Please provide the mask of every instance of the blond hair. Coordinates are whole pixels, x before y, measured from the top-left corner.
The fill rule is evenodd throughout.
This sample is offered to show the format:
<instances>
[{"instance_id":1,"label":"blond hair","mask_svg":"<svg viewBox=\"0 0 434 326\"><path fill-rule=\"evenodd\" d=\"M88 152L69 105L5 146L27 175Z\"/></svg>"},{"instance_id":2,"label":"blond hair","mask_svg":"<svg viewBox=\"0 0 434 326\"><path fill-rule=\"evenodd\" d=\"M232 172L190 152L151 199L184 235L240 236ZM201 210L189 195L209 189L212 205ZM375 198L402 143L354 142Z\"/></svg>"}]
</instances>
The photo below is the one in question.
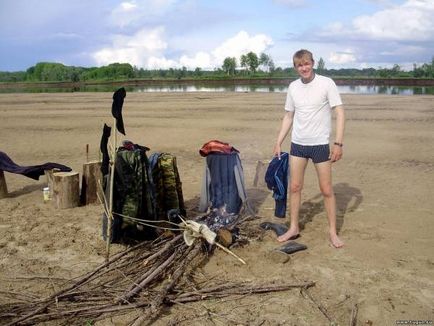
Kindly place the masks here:
<instances>
[{"instance_id":1,"label":"blond hair","mask_svg":"<svg viewBox=\"0 0 434 326\"><path fill-rule=\"evenodd\" d=\"M306 61L310 61L313 63L314 63L313 54L309 51L305 49L302 49L298 51L293 55L293 63L295 68L297 65L298 64Z\"/></svg>"}]
</instances>

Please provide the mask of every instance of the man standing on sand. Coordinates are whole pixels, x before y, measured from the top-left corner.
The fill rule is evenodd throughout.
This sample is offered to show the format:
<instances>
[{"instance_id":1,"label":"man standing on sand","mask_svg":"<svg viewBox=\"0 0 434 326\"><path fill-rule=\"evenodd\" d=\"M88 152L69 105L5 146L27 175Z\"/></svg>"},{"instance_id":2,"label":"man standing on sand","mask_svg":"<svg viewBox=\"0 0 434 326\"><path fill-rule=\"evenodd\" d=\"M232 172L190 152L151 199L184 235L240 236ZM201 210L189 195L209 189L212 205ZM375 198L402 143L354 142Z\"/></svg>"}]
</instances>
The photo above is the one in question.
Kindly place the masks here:
<instances>
[{"instance_id":1,"label":"man standing on sand","mask_svg":"<svg viewBox=\"0 0 434 326\"><path fill-rule=\"evenodd\" d=\"M289 85L285 107L285 113L274 149L274 154L280 158L281 146L292 126L290 158L290 220L290 227L286 233L278 237L279 243L299 237L299 212L301 204L301 191L303 186L305 170L309 159L314 163L329 223L329 234L331 243L336 249L341 247L345 244L338 237L336 227L336 200L333 190L331 164L342 158L343 148L343 139L345 119L341 98L333 79L315 74L313 69L314 61L312 53L306 50L299 50L294 54L293 59L294 66L300 77ZM331 116L332 108L336 114L336 132L335 139L330 152L329 139L331 131Z\"/></svg>"}]
</instances>

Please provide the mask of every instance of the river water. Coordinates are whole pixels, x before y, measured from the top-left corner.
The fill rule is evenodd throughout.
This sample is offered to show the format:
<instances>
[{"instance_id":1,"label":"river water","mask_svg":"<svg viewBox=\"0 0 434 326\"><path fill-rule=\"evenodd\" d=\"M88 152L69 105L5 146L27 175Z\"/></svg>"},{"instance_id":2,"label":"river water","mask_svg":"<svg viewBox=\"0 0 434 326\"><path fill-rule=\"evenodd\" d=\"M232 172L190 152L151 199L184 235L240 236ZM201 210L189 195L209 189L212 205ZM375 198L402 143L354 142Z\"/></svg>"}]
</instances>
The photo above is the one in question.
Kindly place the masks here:
<instances>
[{"instance_id":1,"label":"river water","mask_svg":"<svg viewBox=\"0 0 434 326\"><path fill-rule=\"evenodd\" d=\"M209 86L187 85L172 85L166 86L142 86L132 87L129 91L138 92L223 92L227 91L232 92L287 92L287 86L281 85L263 86L265 85L242 85L220 86ZM400 95L434 95L434 87L427 87L391 86L375 86L357 85L353 86L343 85L339 85L338 88L341 94L377 94Z\"/></svg>"},{"instance_id":2,"label":"river water","mask_svg":"<svg viewBox=\"0 0 434 326\"><path fill-rule=\"evenodd\" d=\"M281 92L286 93L287 89L287 85L214 85L192 84L163 84L161 85L153 85L125 86L127 92L266 92ZM338 88L341 94L377 94L400 95L434 95L434 87L430 86L384 86L348 85L339 85ZM55 92L111 92L122 86L108 85L87 85L85 86L72 88L64 87L34 87L6 88L0 89L0 93L41 93L46 92L50 93Z\"/></svg>"}]
</instances>

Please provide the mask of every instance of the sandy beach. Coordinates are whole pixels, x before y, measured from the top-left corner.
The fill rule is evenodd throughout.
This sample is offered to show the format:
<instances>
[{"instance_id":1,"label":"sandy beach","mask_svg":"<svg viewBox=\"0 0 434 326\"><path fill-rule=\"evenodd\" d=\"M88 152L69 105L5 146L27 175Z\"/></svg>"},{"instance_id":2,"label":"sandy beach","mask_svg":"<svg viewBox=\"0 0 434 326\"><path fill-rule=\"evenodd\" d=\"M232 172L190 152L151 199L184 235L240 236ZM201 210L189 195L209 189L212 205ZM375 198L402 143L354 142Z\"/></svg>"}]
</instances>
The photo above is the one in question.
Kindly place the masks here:
<instances>
[{"instance_id":1,"label":"sandy beach","mask_svg":"<svg viewBox=\"0 0 434 326\"><path fill-rule=\"evenodd\" d=\"M402 321L417 320L434 322L434 131L434 96L343 95L347 118L343 159L333 165L334 188L337 200L339 233L346 246L338 250L329 247L327 221L313 166L309 164L303 192L301 218L302 236L296 241L307 245L307 250L293 254L289 262L283 263L274 260L270 252L280 245L271 231L263 232L246 246L234 248L234 252L248 262L244 266L221 250L216 250L196 273L210 279L260 283L286 281L313 281L317 284L309 290L317 304L296 289L282 292L239 296L170 307L153 324L160 325L174 323L181 316L192 317L177 325L331 325L318 306L324 307L332 321L340 325L348 325L354 305L358 306L357 325L394 325ZM150 148L152 152L169 152L176 155L189 216L196 217L204 160L197 152L203 144L212 138L228 142L240 151L249 199L259 218L250 222L253 228L265 221L289 223L289 212L284 220L274 217L274 201L268 188L253 186L257 161L270 159L283 114L285 93L197 93L128 93L123 108L126 136L118 139L127 139ZM38 181L5 172L10 197L0 200L0 303L4 304L19 300L10 294L19 292L44 297L61 288L62 283L93 269L104 261L105 245L101 236L101 205L93 205L61 210L43 201L42 188L47 184L44 175ZM83 162L99 159L99 144L104 123L112 124L111 110L112 93L40 93L36 94L0 94L0 149L21 165L32 165L50 162L65 164L81 174ZM95 324L102 325L126 325L133 315L109 318ZM113 245L113 252L124 250L124 245ZM91 151L86 158L87 143Z\"/></svg>"}]
</instances>

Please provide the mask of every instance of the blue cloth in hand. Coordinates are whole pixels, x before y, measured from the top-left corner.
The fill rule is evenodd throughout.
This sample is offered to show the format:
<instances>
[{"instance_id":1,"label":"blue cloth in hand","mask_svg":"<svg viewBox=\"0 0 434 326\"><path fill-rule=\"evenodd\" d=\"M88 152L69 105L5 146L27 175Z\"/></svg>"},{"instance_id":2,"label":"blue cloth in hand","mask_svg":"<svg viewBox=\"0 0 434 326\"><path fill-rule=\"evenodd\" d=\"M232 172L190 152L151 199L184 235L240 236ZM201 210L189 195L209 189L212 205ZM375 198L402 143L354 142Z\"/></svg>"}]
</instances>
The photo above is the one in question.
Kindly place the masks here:
<instances>
[{"instance_id":1,"label":"blue cloth in hand","mask_svg":"<svg viewBox=\"0 0 434 326\"><path fill-rule=\"evenodd\" d=\"M278 217L284 218L286 213L287 201L287 192L289 176L289 156L287 152L281 152L280 159L278 157L274 157L269 164L268 168L265 175L265 181L267 185L268 189L273 190L273 197L275 200L275 216Z\"/></svg>"}]
</instances>

